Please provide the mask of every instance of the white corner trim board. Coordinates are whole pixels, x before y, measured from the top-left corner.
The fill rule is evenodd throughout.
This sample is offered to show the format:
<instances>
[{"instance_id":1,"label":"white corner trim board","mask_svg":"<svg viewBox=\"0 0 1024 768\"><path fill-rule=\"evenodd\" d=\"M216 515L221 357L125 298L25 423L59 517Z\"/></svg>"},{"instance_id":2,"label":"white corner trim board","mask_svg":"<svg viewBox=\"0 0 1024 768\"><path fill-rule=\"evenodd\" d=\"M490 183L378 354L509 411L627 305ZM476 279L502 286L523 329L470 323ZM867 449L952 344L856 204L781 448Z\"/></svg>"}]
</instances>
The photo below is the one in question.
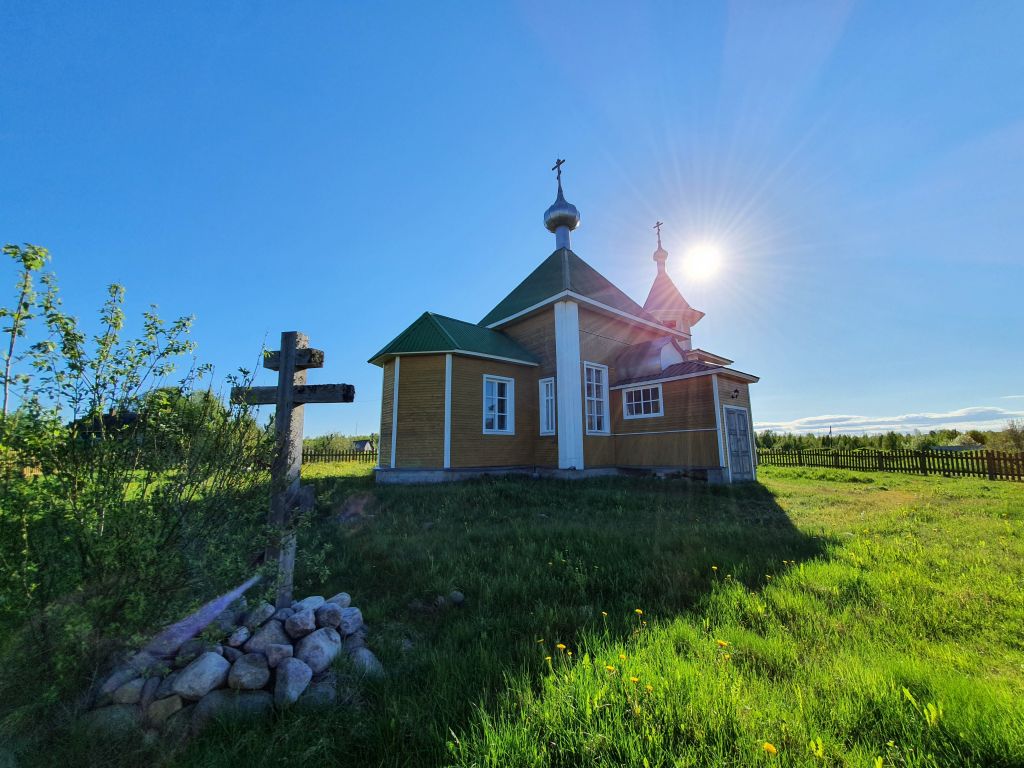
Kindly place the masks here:
<instances>
[{"instance_id":1,"label":"white corner trim board","mask_svg":"<svg viewBox=\"0 0 1024 768\"><path fill-rule=\"evenodd\" d=\"M400 363L400 357L396 355L395 360L394 375L392 425L391 436L390 464L392 469L396 467L396 455L397 441L398 419L399 381Z\"/></svg>"},{"instance_id":2,"label":"white corner trim board","mask_svg":"<svg viewBox=\"0 0 1024 768\"><path fill-rule=\"evenodd\" d=\"M556 412L558 455L558 465L560 469L584 469L583 438L583 406L578 305L571 301L561 301L554 304L556 360Z\"/></svg>"},{"instance_id":3,"label":"white corner trim board","mask_svg":"<svg viewBox=\"0 0 1024 768\"><path fill-rule=\"evenodd\" d=\"M451 396L452 382L452 354L448 352L445 356L445 380L444 403L444 419L443 468L448 469L451 465L451 416L452 400Z\"/></svg>"},{"instance_id":4,"label":"white corner trim board","mask_svg":"<svg viewBox=\"0 0 1024 768\"><path fill-rule=\"evenodd\" d=\"M726 469L724 446L722 428L722 412L719 395L718 382L717 374L712 374L712 383L715 413L715 421L717 436L719 460L720 466ZM729 476L731 483L731 472Z\"/></svg>"}]
</instances>

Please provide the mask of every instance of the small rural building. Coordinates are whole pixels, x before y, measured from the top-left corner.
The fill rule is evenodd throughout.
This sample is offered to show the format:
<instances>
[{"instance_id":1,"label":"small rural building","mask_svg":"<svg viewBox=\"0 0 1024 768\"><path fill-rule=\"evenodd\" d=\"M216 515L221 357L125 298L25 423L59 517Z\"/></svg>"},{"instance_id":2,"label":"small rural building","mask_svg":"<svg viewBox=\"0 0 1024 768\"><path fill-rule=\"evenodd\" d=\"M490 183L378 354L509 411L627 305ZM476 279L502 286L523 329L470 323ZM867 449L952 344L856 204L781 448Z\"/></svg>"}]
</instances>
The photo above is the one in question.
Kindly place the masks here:
<instances>
[{"instance_id":1,"label":"small rural building","mask_svg":"<svg viewBox=\"0 0 1024 768\"><path fill-rule=\"evenodd\" d=\"M570 233L581 223L577 208L564 199L559 170L557 201L545 212L544 225L555 235L556 249L477 324L426 312L369 360L384 370L377 482L422 482L461 479L487 473L525 472L573 478L633 471L681 472L715 482L755 480L756 466L749 388L758 378L729 367L732 361L692 346L692 328L704 315L689 305L668 274L659 229L655 280L642 307L570 249Z\"/></svg>"},{"instance_id":2,"label":"small rural building","mask_svg":"<svg viewBox=\"0 0 1024 768\"><path fill-rule=\"evenodd\" d=\"M375 447L372 440L364 439L352 441L352 450L358 452L371 452L375 450Z\"/></svg>"}]
</instances>

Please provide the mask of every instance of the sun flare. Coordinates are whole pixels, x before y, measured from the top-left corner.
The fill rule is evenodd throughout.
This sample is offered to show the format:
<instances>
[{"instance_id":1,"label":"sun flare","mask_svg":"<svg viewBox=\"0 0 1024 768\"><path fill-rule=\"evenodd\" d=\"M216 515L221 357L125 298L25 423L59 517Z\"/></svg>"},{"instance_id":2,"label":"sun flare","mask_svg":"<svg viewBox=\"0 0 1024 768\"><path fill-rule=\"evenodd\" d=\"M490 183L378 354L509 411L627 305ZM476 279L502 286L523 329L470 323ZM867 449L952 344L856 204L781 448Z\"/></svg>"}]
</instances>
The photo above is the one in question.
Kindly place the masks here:
<instances>
[{"instance_id":1,"label":"sun flare","mask_svg":"<svg viewBox=\"0 0 1024 768\"><path fill-rule=\"evenodd\" d=\"M709 280L717 274L722 264L722 255L721 250L716 244L705 241L690 246L685 253L682 265L684 271L688 278L700 281Z\"/></svg>"}]
</instances>

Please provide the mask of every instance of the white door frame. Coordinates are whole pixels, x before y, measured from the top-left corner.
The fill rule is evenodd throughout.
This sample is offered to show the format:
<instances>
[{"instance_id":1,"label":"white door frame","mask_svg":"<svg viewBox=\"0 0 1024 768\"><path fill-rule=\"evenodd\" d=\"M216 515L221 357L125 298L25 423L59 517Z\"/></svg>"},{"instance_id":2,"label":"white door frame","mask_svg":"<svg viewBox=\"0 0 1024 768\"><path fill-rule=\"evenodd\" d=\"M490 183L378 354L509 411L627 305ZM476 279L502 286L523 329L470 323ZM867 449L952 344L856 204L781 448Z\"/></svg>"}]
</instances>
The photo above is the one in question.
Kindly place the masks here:
<instances>
[{"instance_id":1,"label":"white door frame","mask_svg":"<svg viewBox=\"0 0 1024 768\"><path fill-rule=\"evenodd\" d=\"M729 455L728 442L729 438L728 431L728 418L727 411L732 410L743 412L748 431L748 448L752 473L752 478L756 481L757 474L756 470L755 451L751 423L750 413L749 409L743 406L729 405L724 405L722 409L726 412L724 422L724 437L726 444L726 454ZM731 457L729 457L728 468L730 484L733 480Z\"/></svg>"}]
</instances>

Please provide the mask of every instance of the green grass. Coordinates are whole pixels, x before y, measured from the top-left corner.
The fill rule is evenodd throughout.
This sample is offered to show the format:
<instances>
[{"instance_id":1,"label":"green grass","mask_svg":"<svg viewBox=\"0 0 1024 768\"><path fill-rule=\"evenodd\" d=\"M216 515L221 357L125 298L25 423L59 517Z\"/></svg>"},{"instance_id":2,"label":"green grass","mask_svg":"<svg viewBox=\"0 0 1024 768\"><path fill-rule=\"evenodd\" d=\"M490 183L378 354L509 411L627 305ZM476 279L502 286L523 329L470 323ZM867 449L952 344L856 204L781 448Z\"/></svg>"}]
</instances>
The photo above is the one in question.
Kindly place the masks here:
<instances>
[{"instance_id":1,"label":"green grass","mask_svg":"<svg viewBox=\"0 0 1024 768\"><path fill-rule=\"evenodd\" d=\"M210 730L171 761L182 766L353 764L397 766L752 765L1024 766L1024 486L1007 483L804 469L762 468L757 486L709 487L680 480L606 479L579 482L496 480L435 487L374 487L366 467L315 465L306 472L318 486L322 520L299 546L321 550L329 575L300 574L300 592L350 590L371 628L370 641L389 671L387 679L364 689L360 705L316 714L287 712L268 722ZM123 747L92 750L93 764L142 762L149 752ZM365 515L344 523L335 521L347 497L372 493ZM467 595L462 608L435 608L433 598L456 587Z\"/></svg>"}]
</instances>

